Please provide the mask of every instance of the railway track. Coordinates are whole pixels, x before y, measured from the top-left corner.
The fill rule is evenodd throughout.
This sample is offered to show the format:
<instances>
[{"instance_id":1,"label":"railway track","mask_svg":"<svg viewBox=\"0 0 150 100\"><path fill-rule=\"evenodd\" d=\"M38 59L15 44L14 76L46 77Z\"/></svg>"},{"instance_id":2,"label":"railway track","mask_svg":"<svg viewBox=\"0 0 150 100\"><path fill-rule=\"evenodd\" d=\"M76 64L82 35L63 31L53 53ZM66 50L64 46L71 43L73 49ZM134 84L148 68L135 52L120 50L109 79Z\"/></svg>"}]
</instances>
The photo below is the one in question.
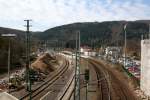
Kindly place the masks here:
<instances>
[{"instance_id":1,"label":"railway track","mask_svg":"<svg viewBox=\"0 0 150 100\"><path fill-rule=\"evenodd\" d=\"M75 77L74 73L71 77L71 78L68 83L64 88L63 92L59 95L58 96L56 100L70 100L71 96L73 95L74 89L74 82L75 80L74 81ZM73 86L72 89L71 88L70 90L71 86Z\"/></svg>"},{"instance_id":2,"label":"railway track","mask_svg":"<svg viewBox=\"0 0 150 100\"><path fill-rule=\"evenodd\" d=\"M133 95L129 89L130 88L127 88L125 84L122 84L124 83L120 81L112 72L112 71L109 70L111 69L104 68L106 67L99 62L95 60L91 59L89 61L92 66L93 67L95 71L97 76L97 80L101 80L99 81L98 82L98 88L101 93L100 94L100 100L137 100L135 96ZM99 67L100 66L102 67Z\"/></svg>"},{"instance_id":3,"label":"railway track","mask_svg":"<svg viewBox=\"0 0 150 100\"><path fill-rule=\"evenodd\" d=\"M120 84L116 84L118 85L116 86L117 85L113 83L112 84L113 90L116 91L116 99L119 100L134 100L136 99L131 99L128 95L127 97L127 93L126 88L122 87ZM118 82L119 80L114 77L111 78L116 82L114 83L119 83Z\"/></svg>"},{"instance_id":4,"label":"railway track","mask_svg":"<svg viewBox=\"0 0 150 100\"><path fill-rule=\"evenodd\" d=\"M42 93L42 90L43 92L46 88L51 86L54 82L58 80L60 76L64 74L67 70L69 66L69 62L66 60L64 60L64 63L62 67L55 72L57 73L54 74L47 80L38 87L36 89L32 90L32 94L28 93L25 95L19 98L19 100L29 100L30 96L30 94L32 99L33 99L38 95Z\"/></svg>"},{"instance_id":5,"label":"railway track","mask_svg":"<svg viewBox=\"0 0 150 100\"><path fill-rule=\"evenodd\" d=\"M111 96L109 86L110 88L108 81L107 77L108 77L106 73L104 71L100 70L96 62L88 60L90 61L90 63L94 69L96 73L98 82L97 86L98 84L98 88L100 92L99 96L100 94L100 98L98 99L103 100L111 100Z\"/></svg>"}]
</instances>

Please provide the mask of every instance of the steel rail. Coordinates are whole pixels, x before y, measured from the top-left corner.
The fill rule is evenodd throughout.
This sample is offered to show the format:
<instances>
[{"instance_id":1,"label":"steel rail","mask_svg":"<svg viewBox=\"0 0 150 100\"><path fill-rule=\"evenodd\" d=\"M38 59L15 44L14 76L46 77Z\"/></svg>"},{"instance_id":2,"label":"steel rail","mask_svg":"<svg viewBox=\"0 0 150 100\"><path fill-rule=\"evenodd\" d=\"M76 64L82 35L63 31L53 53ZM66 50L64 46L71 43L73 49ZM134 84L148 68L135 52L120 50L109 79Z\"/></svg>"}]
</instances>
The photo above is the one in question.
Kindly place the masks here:
<instances>
[{"instance_id":1,"label":"steel rail","mask_svg":"<svg viewBox=\"0 0 150 100\"><path fill-rule=\"evenodd\" d=\"M37 97L35 96L41 93L41 92L51 85L57 80L59 79L59 75L60 76L67 71L67 70L69 66L68 60L67 62L65 59L65 62L63 66L63 67L60 68L56 74L55 74L49 79L37 88L33 90L32 91L32 98ZM23 100L29 98L30 93L27 93L27 94L23 96L20 98L19 99L19 100Z\"/></svg>"}]
</instances>

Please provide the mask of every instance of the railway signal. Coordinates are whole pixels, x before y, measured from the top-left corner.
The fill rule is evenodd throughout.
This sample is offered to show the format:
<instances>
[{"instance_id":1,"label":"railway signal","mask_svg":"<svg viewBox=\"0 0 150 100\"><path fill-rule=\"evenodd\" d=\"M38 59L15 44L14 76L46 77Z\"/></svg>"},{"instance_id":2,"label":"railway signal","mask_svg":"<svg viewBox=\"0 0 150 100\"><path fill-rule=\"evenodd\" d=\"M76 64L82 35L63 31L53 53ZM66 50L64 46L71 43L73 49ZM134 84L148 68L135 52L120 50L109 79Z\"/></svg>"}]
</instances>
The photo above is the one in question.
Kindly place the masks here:
<instances>
[{"instance_id":1,"label":"railway signal","mask_svg":"<svg viewBox=\"0 0 150 100\"><path fill-rule=\"evenodd\" d=\"M38 73L35 71L31 69L29 71L30 74L29 77L31 83L34 83L34 81L38 81L39 77L40 78Z\"/></svg>"},{"instance_id":2,"label":"railway signal","mask_svg":"<svg viewBox=\"0 0 150 100\"><path fill-rule=\"evenodd\" d=\"M89 69L85 69L85 79L88 83L89 79Z\"/></svg>"},{"instance_id":3,"label":"railway signal","mask_svg":"<svg viewBox=\"0 0 150 100\"><path fill-rule=\"evenodd\" d=\"M85 69L85 73L84 76L86 77L84 77L86 81L86 100L88 99L88 88L89 76L89 69Z\"/></svg>"}]
</instances>

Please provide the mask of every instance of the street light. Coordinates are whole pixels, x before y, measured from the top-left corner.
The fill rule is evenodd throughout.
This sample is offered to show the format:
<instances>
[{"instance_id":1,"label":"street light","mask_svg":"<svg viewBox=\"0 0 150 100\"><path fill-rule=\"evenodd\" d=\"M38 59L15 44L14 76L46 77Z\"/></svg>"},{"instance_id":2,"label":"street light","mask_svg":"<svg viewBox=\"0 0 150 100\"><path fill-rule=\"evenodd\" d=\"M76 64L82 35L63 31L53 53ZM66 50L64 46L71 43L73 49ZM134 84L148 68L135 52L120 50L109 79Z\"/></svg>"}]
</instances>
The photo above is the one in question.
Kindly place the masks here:
<instances>
[{"instance_id":1,"label":"street light","mask_svg":"<svg viewBox=\"0 0 150 100\"><path fill-rule=\"evenodd\" d=\"M126 25L125 23L124 28L125 37L124 38L125 40L124 47L125 45L124 50L124 58L125 56L124 63L124 67L126 67L126 33L127 23Z\"/></svg>"},{"instance_id":2,"label":"street light","mask_svg":"<svg viewBox=\"0 0 150 100\"><path fill-rule=\"evenodd\" d=\"M16 37L16 34L1 34L2 37L8 37L9 40L7 41L9 42L8 47L8 63L7 61L8 65L7 64L8 67L8 83L10 83L10 52L11 48L10 45L11 41L11 37ZM8 91L9 93L9 89L8 87Z\"/></svg>"}]
</instances>

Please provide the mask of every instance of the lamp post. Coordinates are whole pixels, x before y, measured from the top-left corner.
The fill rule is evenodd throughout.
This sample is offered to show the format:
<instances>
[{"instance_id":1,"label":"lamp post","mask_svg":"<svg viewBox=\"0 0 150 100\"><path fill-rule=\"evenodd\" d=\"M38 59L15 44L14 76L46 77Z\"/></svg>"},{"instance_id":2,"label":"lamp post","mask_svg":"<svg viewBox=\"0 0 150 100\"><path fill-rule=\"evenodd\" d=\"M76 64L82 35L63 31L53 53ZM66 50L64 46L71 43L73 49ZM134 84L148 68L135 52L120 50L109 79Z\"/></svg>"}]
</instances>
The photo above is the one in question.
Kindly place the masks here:
<instances>
[{"instance_id":1,"label":"lamp post","mask_svg":"<svg viewBox=\"0 0 150 100\"><path fill-rule=\"evenodd\" d=\"M8 60L7 64L8 70L8 85L10 82L10 54L11 46L10 45L11 41L11 37L16 37L16 34L3 34L0 36L4 37L8 37L9 40L7 41L9 42L8 45ZM9 88L8 91L9 93Z\"/></svg>"},{"instance_id":2,"label":"lamp post","mask_svg":"<svg viewBox=\"0 0 150 100\"><path fill-rule=\"evenodd\" d=\"M125 56L124 63L124 67L126 67L126 32L127 24L125 24L124 26L124 30L125 38L124 36L125 41L124 46L124 58Z\"/></svg>"}]
</instances>

